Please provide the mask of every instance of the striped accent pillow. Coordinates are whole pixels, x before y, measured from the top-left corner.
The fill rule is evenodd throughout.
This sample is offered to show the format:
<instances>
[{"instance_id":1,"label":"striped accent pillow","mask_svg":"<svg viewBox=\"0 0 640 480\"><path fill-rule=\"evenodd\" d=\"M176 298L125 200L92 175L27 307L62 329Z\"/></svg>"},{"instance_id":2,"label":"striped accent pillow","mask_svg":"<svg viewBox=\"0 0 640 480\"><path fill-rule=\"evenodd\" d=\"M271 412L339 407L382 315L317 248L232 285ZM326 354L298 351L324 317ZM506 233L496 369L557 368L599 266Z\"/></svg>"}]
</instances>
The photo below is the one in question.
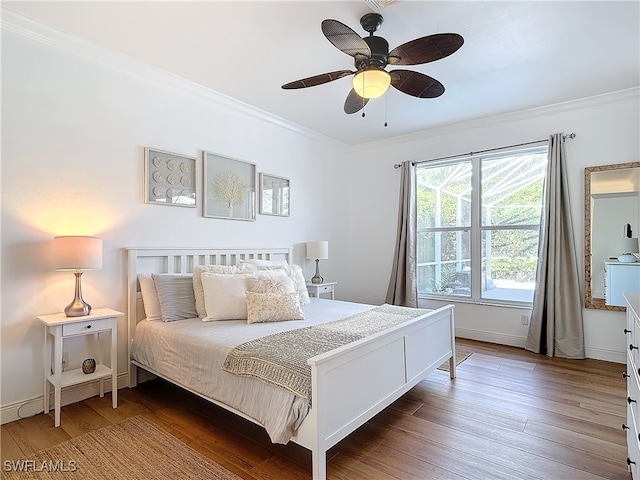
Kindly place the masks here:
<instances>
[{"instance_id":1,"label":"striped accent pillow","mask_svg":"<svg viewBox=\"0 0 640 480\"><path fill-rule=\"evenodd\" d=\"M168 322L190 318L194 318L198 316L195 308L195 300L192 275L182 275L164 274L160 275L152 274L160 305L161 314L163 322Z\"/></svg>"}]
</instances>

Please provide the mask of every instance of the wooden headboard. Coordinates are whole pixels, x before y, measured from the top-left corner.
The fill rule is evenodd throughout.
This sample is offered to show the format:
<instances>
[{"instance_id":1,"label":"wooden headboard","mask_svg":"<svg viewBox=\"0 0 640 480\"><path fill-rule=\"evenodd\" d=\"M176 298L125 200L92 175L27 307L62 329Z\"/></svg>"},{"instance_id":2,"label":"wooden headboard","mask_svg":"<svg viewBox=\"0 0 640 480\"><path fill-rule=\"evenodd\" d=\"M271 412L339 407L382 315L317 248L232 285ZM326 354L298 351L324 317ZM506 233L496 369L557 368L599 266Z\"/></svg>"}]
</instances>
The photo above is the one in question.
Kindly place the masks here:
<instances>
[{"instance_id":1,"label":"wooden headboard","mask_svg":"<svg viewBox=\"0 0 640 480\"><path fill-rule=\"evenodd\" d=\"M127 317L128 321L127 353L129 361L131 357L131 344L137 323L145 317L144 309L138 281L138 274L145 273L166 273L185 274L192 273L195 266L200 265L235 265L243 261L256 259L265 260L285 260L292 264L292 247L276 248L213 248L185 247L171 248L161 247L159 248L127 248L128 269L127 267L128 305ZM129 385L135 374L131 372L137 368L130 364L129 373Z\"/></svg>"}]
</instances>

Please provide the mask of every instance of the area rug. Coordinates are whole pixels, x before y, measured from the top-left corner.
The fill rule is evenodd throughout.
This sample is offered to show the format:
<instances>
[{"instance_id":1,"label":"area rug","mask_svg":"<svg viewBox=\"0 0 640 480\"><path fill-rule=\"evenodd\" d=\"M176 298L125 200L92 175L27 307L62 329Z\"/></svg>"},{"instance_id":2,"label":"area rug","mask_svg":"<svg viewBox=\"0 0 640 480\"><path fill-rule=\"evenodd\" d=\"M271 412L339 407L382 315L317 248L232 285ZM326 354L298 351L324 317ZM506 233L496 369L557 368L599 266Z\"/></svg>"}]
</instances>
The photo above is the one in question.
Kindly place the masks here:
<instances>
[{"instance_id":1,"label":"area rug","mask_svg":"<svg viewBox=\"0 0 640 480\"><path fill-rule=\"evenodd\" d=\"M457 349L456 350L456 366L458 365L469 357L474 352ZM449 360L447 360L436 369L440 370L449 372Z\"/></svg>"},{"instance_id":2,"label":"area rug","mask_svg":"<svg viewBox=\"0 0 640 480\"><path fill-rule=\"evenodd\" d=\"M241 480L241 478L188 446L142 416L137 416L116 424L79 436L20 460L3 462L1 479L68 479L97 480L170 479Z\"/></svg>"}]
</instances>

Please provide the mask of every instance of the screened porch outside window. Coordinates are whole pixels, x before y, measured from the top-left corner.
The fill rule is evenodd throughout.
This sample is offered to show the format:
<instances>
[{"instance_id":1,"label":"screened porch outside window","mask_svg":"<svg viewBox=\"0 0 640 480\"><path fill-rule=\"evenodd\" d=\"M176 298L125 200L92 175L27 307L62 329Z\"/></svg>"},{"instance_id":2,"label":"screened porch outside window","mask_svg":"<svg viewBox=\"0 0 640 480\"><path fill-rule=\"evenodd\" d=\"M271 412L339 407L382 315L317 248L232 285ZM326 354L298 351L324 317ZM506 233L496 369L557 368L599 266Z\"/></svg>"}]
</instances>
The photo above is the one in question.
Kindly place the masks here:
<instances>
[{"instance_id":1,"label":"screened porch outside window","mask_svg":"<svg viewBox=\"0 0 640 480\"><path fill-rule=\"evenodd\" d=\"M548 148L544 145L480 156L468 156L441 162L430 162L418 165L416 172L417 180L418 237L417 242L418 272L418 292L421 296L436 297L452 297L487 303L512 303L519 304L532 302L536 271L543 186Z\"/></svg>"}]
</instances>

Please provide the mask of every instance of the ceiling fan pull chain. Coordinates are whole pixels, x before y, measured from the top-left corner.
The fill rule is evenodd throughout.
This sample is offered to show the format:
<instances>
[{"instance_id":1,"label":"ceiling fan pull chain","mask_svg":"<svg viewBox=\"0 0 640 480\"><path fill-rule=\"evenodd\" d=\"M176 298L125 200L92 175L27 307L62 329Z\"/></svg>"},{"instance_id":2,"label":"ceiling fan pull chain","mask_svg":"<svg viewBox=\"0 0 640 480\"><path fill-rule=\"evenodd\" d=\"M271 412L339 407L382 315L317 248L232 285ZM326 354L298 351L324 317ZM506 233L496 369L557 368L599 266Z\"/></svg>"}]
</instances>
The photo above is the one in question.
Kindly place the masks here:
<instances>
[{"instance_id":1,"label":"ceiling fan pull chain","mask_svg":"<svg viewBox=\"0 0 640 480\"><path fill-rule=\"evenodd\" d=\"M388 99L388 95L385 95L385 99L384 116L384 127L386 127L388 126L387 119L387 113Z\"/></svg>"}]
</instances>

